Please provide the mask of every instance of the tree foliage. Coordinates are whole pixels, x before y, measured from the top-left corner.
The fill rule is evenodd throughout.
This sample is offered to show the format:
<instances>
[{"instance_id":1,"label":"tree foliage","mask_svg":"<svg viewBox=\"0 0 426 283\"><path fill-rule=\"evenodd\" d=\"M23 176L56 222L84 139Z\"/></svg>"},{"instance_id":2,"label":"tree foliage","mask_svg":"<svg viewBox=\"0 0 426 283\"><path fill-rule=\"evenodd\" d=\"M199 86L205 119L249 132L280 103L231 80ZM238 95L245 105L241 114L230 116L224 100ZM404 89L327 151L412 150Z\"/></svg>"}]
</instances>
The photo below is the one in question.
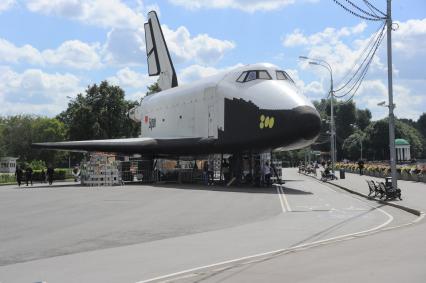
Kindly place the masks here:
<instances>
[{"instance_id":1,"label":"tree foliage","mask_svg":"<svg viewBox=\"0 0 426 283\"><path fill-rule=\"evenodd\" d=\"M161 90L159 86L158 81L154 83L147 87L148 91L146 93L147 96L152 95L152 94L160 92Z\"/></svg>"},{"instance_id":2,"label":"tree foliage","mask_svg":"<svg viewBox=\"0 0 426 283\"><path fill-rule=\"evenodd\" d=\"M43 160L47 163L55 162L64 159L64 153L55 151L44 151L32 149L31 144L35 142L56 141L64 141L66 134L66 129L63 123L54 118L39 117L27 115L19 115L3 118L1 122L0 148L2 148L2 155L14 156L20 158L19 162L29 162L35 159L39 160Z\"/></svg>"},{"instance_id":3,"label":"tree foliage","mask_svg":"<svg viewBox=\"0 0 426 283\"><path fill-rule=\"evenodd\" d=\"M364 134L360 131L356 131L348 137L345 140L342 146L342 152L343 150L342 157L344 158L352 160L356 160L361 158L361 143L364 143L364 138L365 138ZM363 153L363 157L364 159L364 155Z\"/></svg>"},{"instance_id":4,"label":"tree foliage","mask_svg":"<svg viewBox=\"0 0 426 283\"><path fill-rule=\"evenodd\" d=\"M388 118L373 122L367 127L365 131L366 135L366 146L367 150L368 158L374 160L382 160L389 159L389 129ZM399 120L395 120L395 138L401 138L405 139L411 144L411 153L412 157L418 157L422 156L423 148L423 139L421 135L418 130L411 126Z\"/></svg>"},{"instance_id":5,"label":"tree foliage","mask_svg":"<svg viewBox=\"0 0 426 283\"><path fill-rule=\"evenodd\" d=\"M129 101L125 99L124 92L120 87L109 85L108 81L103 81L99 86L95 84L86 88L85 95L80 94L68 104L68 108L58 116L59 120L63 121L68 128L68 138L72 140L105 139L127 137L137 137L141 126L129 118L127 112L139 103L135 101Z\"/></svg>"}]
</instances>

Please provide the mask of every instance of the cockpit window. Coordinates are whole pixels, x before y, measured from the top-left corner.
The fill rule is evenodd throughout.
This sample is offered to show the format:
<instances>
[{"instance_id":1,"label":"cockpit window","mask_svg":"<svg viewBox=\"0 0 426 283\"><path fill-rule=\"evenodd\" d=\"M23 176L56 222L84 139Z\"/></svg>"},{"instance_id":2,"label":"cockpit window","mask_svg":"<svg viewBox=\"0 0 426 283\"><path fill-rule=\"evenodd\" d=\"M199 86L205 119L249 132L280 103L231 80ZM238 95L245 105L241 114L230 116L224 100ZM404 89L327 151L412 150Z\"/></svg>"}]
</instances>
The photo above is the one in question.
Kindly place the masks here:
<instances>
[{"instance_id":1,"label":"cockpit window","mask_svg":"<svg viewBox=\"0 0 426 283\"><path fill-rule=\"evenodd\" d=\"M272 79L268 72L265 70L253 70L251 71L246 71L244 72L238 77L237 82L242 82L240 83L251 81L258 79L270 80Z\"/></svg>"},{"instance_id":2,"label":"cockpit window","mask_svg":"<svg viewBox=\"0 0 426 283\"><path fill-rule=\"evenodd\" d=\"M288 74L284 71L276 71L277 79L278 80L288 80L292 82L293 84L294 82Z\"/></svg>"},{"instance_id":3,"label":"cockpit window","mask_svg":"<svg viewBox=\"0 0 426 283\"><path fill-rule=\"evenodd\" d=\"M249 71L245 80L246 82L249 81L255 80L257 77L256 71L250 71L250 73Z\"/></svg>"}]
</instances>

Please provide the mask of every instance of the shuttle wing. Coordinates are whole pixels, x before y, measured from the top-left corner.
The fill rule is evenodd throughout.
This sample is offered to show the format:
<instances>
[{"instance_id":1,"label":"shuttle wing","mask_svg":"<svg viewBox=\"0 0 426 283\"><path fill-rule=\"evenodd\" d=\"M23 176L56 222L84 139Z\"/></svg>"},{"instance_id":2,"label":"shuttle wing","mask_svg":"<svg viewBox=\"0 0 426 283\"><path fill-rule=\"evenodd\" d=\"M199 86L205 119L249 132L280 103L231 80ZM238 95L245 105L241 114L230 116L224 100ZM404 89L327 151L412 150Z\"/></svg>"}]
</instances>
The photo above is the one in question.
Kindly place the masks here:
<instances>
[{"instance_id":1,"label":"shuttle wing","mask_svg":"<svg viewBox=\"0 0 426 283\"><path fill-rule=\"evenodd\" d=\"M121 153L137 153L141 154L145 153L160 154L176 154L201 152L214 145L214 140L207 138L167 138L163 139L147 138L128 138L126 139L91 140L79 141L49 142L43 143L33 143L31 147L35 148L57 150L62 150L82 152L95 151Z\"/></svg>"}]
</instances>

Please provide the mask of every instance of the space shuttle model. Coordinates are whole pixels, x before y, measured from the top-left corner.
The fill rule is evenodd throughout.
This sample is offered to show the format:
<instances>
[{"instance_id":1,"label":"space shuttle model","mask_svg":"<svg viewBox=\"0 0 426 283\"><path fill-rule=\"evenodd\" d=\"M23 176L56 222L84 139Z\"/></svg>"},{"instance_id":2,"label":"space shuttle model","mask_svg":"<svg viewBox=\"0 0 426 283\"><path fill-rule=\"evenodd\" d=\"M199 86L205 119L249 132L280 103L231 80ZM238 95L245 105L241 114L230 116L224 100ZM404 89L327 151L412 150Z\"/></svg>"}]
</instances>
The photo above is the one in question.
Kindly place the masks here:
<instances>
[{"instance_id":1,"label":"space shuttle model","mask_svg":"<svg viewBox=\"0 0 426 283\"><path fill-rule=\"evenodd\" d=\"M125 153L151 154L155 156L172 156L217 153L231 153L247 151L261 151L274 149L291 150L305 147L313 143L319 134L321 124L319 114L310 101L298 90L290 76L283 70L271 64L262 63L243 66L187 85L179 86L176 74L156 12L152 11L148 15L148 21L145 25L146 48L149 76L159 76L160 92L144 97L138 109L134 109L133 114L141 123L141 136L137 138L37 143L33 147L47 149L81 151L95 151Z\"/></svg>"}]
</instances>

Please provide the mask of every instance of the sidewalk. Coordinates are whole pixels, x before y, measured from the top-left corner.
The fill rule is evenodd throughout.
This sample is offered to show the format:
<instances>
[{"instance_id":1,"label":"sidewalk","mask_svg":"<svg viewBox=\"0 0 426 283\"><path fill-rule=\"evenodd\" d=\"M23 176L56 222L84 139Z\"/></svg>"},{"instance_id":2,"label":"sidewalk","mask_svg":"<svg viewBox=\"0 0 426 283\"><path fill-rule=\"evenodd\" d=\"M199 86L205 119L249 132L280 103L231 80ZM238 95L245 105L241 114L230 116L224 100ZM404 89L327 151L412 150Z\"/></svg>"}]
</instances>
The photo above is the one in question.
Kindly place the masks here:
<instances>
[{"instance_id":1,"label":"sidewalk","mask_svg":"<svg viewBox=\"0 0 426 283\"><path fill-rule=\"evenodd\" d=\"M386 201L386 203L390 203L397 206L401 206L412 209L424 212L426 211L426 185L425 183L410 181L398 180L398 186L401 190L402 196L402 201L398 200ZM381 182L385 182L383 178L380 178L362 175L355 174L345 172L345 179L341 179L332 181L328 181L328 183L342 187L348 190L367 197L369 192L368 184L367 184L366 180L372 180ZM321 175L318 169L318 174L317 178L319 181ZM339 173L340 172L336 171L336 176L339 177ZM376 200L380 200L379 198L375 198Z\"/></svg>"}]
</instances>

